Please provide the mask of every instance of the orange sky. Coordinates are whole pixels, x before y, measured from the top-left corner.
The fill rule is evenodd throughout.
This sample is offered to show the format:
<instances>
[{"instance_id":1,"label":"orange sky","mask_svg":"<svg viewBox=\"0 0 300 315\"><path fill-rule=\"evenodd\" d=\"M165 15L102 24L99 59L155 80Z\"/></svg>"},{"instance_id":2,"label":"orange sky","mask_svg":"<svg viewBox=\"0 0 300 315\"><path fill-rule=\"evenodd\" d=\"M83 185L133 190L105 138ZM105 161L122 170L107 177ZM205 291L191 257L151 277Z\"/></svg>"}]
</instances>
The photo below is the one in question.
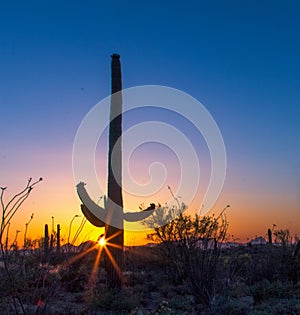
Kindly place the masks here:
<instances>
[{"instance_id":1,"label":"orange sky","mask_svg":"<svg viewBox=\"0 0 300 315\"><path fill-rule=\"evenodd\" d=\"M292 234L300 232L300 224L298 217L297 199L295 196L281 195L278 199L282 200L282 203L274 203L276 196L266 190L263 192L259 191L255 191L251 194L240 187L233 188L230 184L230 174L222 192L214 208L210 213L217 213L228 204L232 206L226 211L229 222L229 235L233 234L235 239L242 241L253 238L257 235L264 236L268 228L275 224L280 228L289 228ZM25 224L29 219L32 213L34 213L34 217L28 228L28 237L33 239L43 236L44 224L48 223L50 230L52 221L50 217L54 216L55 226L59 223L61 226L61 235L66 241L69 233L69 225L72 218L77 214L81 216L73 221L71 233L71 240L79 225L82 218L80 207L80 202L77 196L74 182L71 174L62 174L58 166L57 170L47 176L44 176L44 180L34 188L29 198L15 216L10 229L10 238L13 239L17 229L21 231L18 238L19 246L23 243ZM84 229L79 237L79 241L84 241L88 239L96 240L99 235L103 233L103 229L96 228L87 222ZM147 242L146 237L147 232L134 233L127 231L125 233L125 241L126 245L139 245ZM6 192L8 198L12 191L17 192L25 183L25 172L20 170L20 174L18 177L18 186L12 182L7 184L8 188ZM168 190L164 188L166 200L170 200L170 194ZM191 209L196 209L198 202L197 200L192 204ZM135 208L138 210L138 203ZM284 210L289 208L289 212ZM12 188L9 184L13 184ZM128 199L124 204L128 203Z\"/></svg>"}]
</instances>

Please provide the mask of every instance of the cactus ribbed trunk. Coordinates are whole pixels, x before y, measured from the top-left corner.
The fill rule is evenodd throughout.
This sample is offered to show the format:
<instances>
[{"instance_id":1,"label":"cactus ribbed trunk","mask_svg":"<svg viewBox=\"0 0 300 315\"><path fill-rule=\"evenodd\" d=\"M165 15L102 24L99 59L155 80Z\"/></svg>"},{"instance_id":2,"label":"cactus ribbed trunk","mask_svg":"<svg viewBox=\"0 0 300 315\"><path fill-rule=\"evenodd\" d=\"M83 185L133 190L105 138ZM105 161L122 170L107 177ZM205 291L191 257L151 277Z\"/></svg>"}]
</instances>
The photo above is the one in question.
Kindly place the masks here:
<instances>
[{"instance_id":1,"label":"cactus ribbed trunk","mask_svg":"<svg viewBox=\"0 0 300 315\"><path fill-rule=\"evenodd\" d=\"M111 68L112 74L110 118L109 135L108 169L108 202L107 206L108 214L106 228L106 239L114 246L108 246L108 249L112 256L113 257L107 259L107 269L109 280L109 285L113 287L121 287L122 285L121 273L120 272L123 268L124 261L123 254L124 235L123 222L123 213L122 182L122 145L121 141L122 127L122 93L121 95L122 86L120 56L116 54L112 54ZM110 261L111 258L115 261L116 265ZM113 226L108 223L113 221Z\"/></svg>"}]
</instances>

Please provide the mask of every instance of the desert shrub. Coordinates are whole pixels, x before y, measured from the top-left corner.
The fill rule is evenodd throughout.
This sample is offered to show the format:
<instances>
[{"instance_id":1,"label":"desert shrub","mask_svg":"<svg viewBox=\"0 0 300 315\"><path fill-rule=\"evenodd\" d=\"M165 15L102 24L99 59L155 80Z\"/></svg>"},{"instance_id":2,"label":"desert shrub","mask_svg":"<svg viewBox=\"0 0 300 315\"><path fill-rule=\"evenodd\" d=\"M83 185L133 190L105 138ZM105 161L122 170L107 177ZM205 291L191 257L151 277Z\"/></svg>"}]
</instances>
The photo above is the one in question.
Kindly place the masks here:
<instances>
[{"instance_id":1,"label":"desert shrub","mask_svg":"<svg viewBox=\"0 0 300 315\"><path fill-rule=\"evenodd\" d=\"M2 297L0 300L0 308L2 313L5 314L9 314L9 301L8 303L7 298Z\"/></svg>"},{"instance_id":2,"label":"desert shrub","mask_svg":"<svg viewBox=\"0 0 300 315\"><path fill-rule=\"evenodd\" d=\"M197 215L194 217L182 214L178 209L166 209L158 209L148 222L149 226L154 229L155 233L148 236L154 241L160 242L160 247L169 267L168 273L170 280L174 283L174 278L179 283L185 283L189 291L194 297L196 302L202 304L209 310L213 298L216 293L218 278L217 274L221 256L221 249L220 245L225 239L228 226L228 223L224 214L217 217L211 216L205 216L201 217ZM170 222L167 218L173 218ZM166 225L160 225L163 221ZM180 214L175 216L176 212Z\"/></svg>"},{"instance_id":3,"label":"desert shrub","mask_svg":"<svg viewBox=\"0 0 300 315\"><path fill-rule=\"evenodd\" d=\"M256 306L251 315L295 315L300 314L300 302L299 298L294 298L290 299L270 299Z\"/></svg>"},{"instance_id":4,"label":"desert shrub","mask_svg":"<svg viewBox=\"0 0 300 315\"><path fill-rule=\"evenodd\" d=\"M177 313L175 314L183 314L184 312L188 312L189 315L192 310L193 312L193 298L190 296L186 295L182 296L178 295L173 295L169 300L169 307Z\"/></svg>"},{"instance_id":5,"label":"desert shrub","mask_svg":"<svg viewBox=\"0 0 300 315\"><path fill-rule=\"evenodd\" d=\"M79 268L74 268L70 267L64 274L61 281L62 284L65 289L66 290L70 292L79 292L83 291L88 282L88 279L90 271L88 272L85 267Z\"/></svg>"},{"instance_id":6,"label":"desert shrub","mask_svg":"<svg viewBox=\"0 0 300 315\"><path fill-rule=\"evenodd\" d=\"M231 286L229 292L229 296L233 298L240 298L251 295L250 289L248 285L246 283L239 281L235 281Z\"/></svg>"},{"instance_id":7,"label":"desert shrub","mask_svg":"<svg viewBox=\"0 0 300 315\"><path fill-rule=\"evenodd\" d=\"M259 281L265 279L271 282L279 280L282 281L287 281L292 268L291 262L292 254L292 248L267 244L265 245L252 246L226 250L223 261L222 262L224 266L224 271L228 272L230 278L241 279L250 286Z\"/></svg>"},{"instance_id":8,"label":"desert shrub","mask_svg":"<svg viewBox=\"0 0 300 315\"><path fill-rule=\"evenodd\" d=\"M299 293L295 287L289 282L285 282L278 281L272 282L272 283L265 279L263 279L250 287L250 291L253 297L256 304L262 303L264 301L269 299L273 299L292 298L298 294L296 293Z\"/></svg>"},{"instance_id":9,"label":"desert shrub","mask_svg":"<svg viewBox=\"0 0 300 315\"><path fill-rule=\"evenodd\" d=\"M170 308L169 303L167 300L162 300L155 312L155 314L164 315L169 315L176 314L175 311Z\"/></svg>"},{"instance_id":10,"label":"desert shrub","mask_svg":"<svg viewBox=\"0 0 300 315\"><path fill-rule=\"evenodd\" d=\"M219 315L248 315L250 314L253 307L254 302L252 297L250 296L244 296L246 297L238 298L231 298L227 300L220 299L213 307L214 314Z\"/></svg>"},{"instance_id":11,"label":"desert shrub","mask_svg":"<svg viewBox=\"0 0 300 315\"><path fill-rule=\"evenodd\" d=\"M238 279L245 275L245 274L249 273L249 266L251 262L252 257L249 253L245 252L245 248L229 248L225 250L224 251L223 255L221 258L220 263L222 267L220 270L220 274L222 277L226 277L230 280L237 278Z\"/></svg>"},{"instance_id":12,"label":"desert shrub","mask_svg":"<svg viewBox=\"0 0 300 315\"><path fill-rule=\"evenodd\" d=\"M270 297L271 287L271 285L269 281L265 279L261 281L260 281L252 286L251 288L251 292L253 297L256 304L259 303L260 303L264 300Z\"/></svg>"},{"instance_id":13,"label":"desert shrub","mask_svg":"<svg viewBox=\"0 0 300 315\"><path fill-rule=\"evenodd\" d=\"M139 305L139 301L136 296L133 296L129 290L124 288L121 290L102 287L102 288L95 290L92 294L87 301L89 309L92 311L114 311L114 314L128 314L132 311Z\"/></svg>"},{"instance_id":14,"label":"desert shrub","mask_svg":"<svg viewBox=\"0 0 300 315\"><path fill-rule=\"evenodd\" d=\"M174 286L165 281L162 281L160 284L160 285L159 289L162 294L164 298L171 298L173 297L175 293Z\"/></svg>"}]
</instances>

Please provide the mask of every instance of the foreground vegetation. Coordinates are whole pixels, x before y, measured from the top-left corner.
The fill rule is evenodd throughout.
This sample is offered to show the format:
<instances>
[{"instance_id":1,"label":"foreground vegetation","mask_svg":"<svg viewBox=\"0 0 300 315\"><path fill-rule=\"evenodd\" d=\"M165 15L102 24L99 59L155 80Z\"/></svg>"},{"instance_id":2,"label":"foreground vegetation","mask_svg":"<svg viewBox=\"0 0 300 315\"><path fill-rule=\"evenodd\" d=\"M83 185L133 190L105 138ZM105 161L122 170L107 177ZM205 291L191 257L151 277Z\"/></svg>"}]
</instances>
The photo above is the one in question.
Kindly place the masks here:
<instances>
[{"instance_id":1,"label":"foreground vegetation","mask_svg":"<svg viewBox=\"0 0 300 315\"><path fill-rule=\"evenodd\" d=\"M213 278L210 305L209 309L205 303L200 303L190 286L190 277L183 278L175 271L176 265L167 258L163 244L153 247L142 247L128 248L125 252L126 269L123 276L124 286L122 290L109 289L104 266L105 262L102 258L99 265L95 270L94 266L98 253L98 247L93 248L95 244L88 242L80 246L80 253L53 253L44 263L44 255L42 250L13 251L9 253L9 262L11 279L8 278L4 268L0 268L0 301L1 314L160 314L300 314L300 282L292 282L295 269L295 263L293 253L294 247L290 245L285 247L272 245L242 246L223 250L213 275L207 275ZM296 270L299 274L299 262L298 257ZM81 256L88 248L90 252Z\"/></svg>"},{"instance_id":2,"label":"foreground vegetation","mask_svg":"<svg viewBox=\"0 0 300 315\"><path fill-rule=\"evenodd\" d=\"M230 246L226 239L228 224L224 209L219 216L190 216L182 214L185 207L180 205L172 208L158 207L146 223L154 232L149 237L153 245L127 248L124 253L125 264L123 272L119 273L123 284L122 288L112 288L106 271L109 260L109 246L93 242L86 242L76 247L69 244L62 245L59 238L59 226L56 234L49 237L47 225L45 228L45 237L39 242L37 248L32 247L25 233L23 249L19 249L14 242L8 247L7 238L10 220L36 184L41 180L32 183L30 178L25 189L7 204L3 202L4 187L1 194L2 218L0 233L1 254L0 259L0 314L188 314L231 314L235 315L300 314L300 240L291 238L288 230L274 229L268 230L267 237L268 243L259 245L247 244Z\"/></svg>"},{"instance_id":3,"label":"foreground vegetation","mask_svg":"<svg viewBox=\"0 0 300 315\"><path fill-rule=\"evenodd\" d=\"M2 258L0 262L0 304L1 314L240 314L300 314L300 261L299 257L300 241L292 243L285 230L278 230L273 233L275 239L281 242L259 245L246 244L237 246L227 246L226 235L228 224L224 215L217 216L191 217L177 213L175 218L162 226L155 224L158 218L152 218L154 233L148 236L157 245L125 248L125 267L122 277L123 289L111 288L106 271L106 265L109 261L105 251L98 243L86 242L77 247L68 244L57 247L45 248L46 243L42 241L39 248L33 249L29 246L20 250L13 246L10 250L2 249ZM169 212L161 209L157 213L160 217Z\"/></svg>"}]
</instances>

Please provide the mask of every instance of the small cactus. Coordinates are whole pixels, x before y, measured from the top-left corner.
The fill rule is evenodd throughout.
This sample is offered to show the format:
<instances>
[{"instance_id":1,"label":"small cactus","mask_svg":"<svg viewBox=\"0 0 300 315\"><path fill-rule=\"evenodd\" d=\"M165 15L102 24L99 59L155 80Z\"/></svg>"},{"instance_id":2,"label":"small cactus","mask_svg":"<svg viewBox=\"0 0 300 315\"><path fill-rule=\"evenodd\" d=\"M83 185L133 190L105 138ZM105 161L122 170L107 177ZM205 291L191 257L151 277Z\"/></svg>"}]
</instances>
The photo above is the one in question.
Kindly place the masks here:
<instances>
[{"instance_id":1,"label":"small cactus","mask_svg":"<svg viewBox=\"0 0 300 315\"><path fill-rule=\"evenodd\" d=\"M47 255L49 251L49 235L48 226L49 225L45 224L44 231L44 252L46 256L47 256Z\"/></svg>"},{"instance_id":2,"label":"small cactus","mask_svg":"<svg viewBox=\"0 0 300 315\"><path fill-rule=\"evenodd\" d=\"M269 227L267 234L268 232L268 243L271 244L272 244L272 232L270 228Z\"/></svg>"},{"instance_id":3,"label":"small cactus","mask_svg":"<svg viewBox=\"0 0 300 315\"><path fill-rule=\"evenodd\" d=\"M57 228L56 239L57 237L56 242L56 248L57 252L60 252L60 224L57 224Z\"/></svg>"}]
</instances>

